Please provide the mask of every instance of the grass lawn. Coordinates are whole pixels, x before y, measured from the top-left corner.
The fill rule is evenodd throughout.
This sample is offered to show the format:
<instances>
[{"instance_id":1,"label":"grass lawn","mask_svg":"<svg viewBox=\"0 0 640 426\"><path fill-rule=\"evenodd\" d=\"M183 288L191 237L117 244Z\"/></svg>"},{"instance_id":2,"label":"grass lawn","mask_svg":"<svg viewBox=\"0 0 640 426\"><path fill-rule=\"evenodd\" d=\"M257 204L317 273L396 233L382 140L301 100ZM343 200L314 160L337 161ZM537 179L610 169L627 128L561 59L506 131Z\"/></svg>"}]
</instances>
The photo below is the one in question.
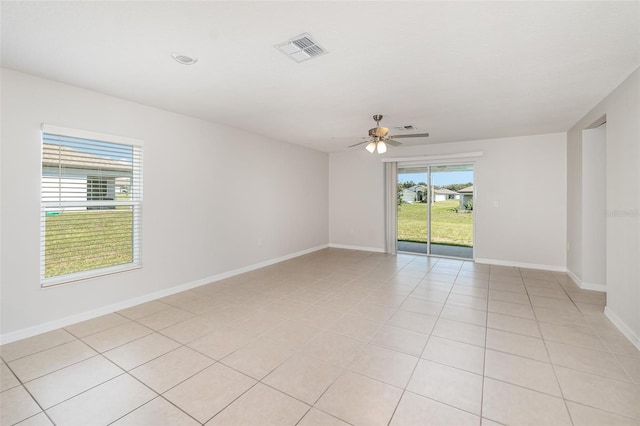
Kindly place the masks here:
<instances>
[{"instance_id":1,"label":"grass lawn","mask_svg":"<svg viewBox=\"0 0 640 426\"><path fill-rule=\"evenodd\" d=\"M472 246L473 218L473 213L456 213L459 206L459 200L448 200L434 203L432 207L432 243L466 246ZM427 205L422 203L404 204L398 207L398 241L427 242L426 235Z\"/></svg>"},{"instance_id":2,"label":"grass lawn","mask_svg":"<svg viewBox=\"0 0 640 426\"><path fill-rule=\"evenodd\" d=\"M107 210L93 210L61 213L57 215L46 216L45 245L45 277L50 277L82 271L124 264L132 262L133 253L132 238L132 212L130 208Z\"/></svg>"}]
</instances>

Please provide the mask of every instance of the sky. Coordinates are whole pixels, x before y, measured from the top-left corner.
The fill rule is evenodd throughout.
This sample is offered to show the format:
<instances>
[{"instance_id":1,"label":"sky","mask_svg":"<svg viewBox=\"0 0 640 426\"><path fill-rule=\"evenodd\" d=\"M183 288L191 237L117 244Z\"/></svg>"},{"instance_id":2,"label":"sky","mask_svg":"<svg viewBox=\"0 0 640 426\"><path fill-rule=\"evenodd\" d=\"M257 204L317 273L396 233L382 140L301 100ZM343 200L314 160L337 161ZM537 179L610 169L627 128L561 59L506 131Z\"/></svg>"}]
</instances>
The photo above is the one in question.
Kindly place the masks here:
<instances>
[{"instance_id":1,"label":"sky","mask_svg":"<svg viewBox=\"0 0 640 426\"><path fill-rule=\"evenodd\" d=\"M456 172L438 172L432 173L433 184L437 186L444 186L457 183L464 183L473 182L473 171L458 171ZM422 173L398 173L398 183L410 181L417 183L422 182L426 182L427 178L426 172Z\"/></svg>"}]
</instances>

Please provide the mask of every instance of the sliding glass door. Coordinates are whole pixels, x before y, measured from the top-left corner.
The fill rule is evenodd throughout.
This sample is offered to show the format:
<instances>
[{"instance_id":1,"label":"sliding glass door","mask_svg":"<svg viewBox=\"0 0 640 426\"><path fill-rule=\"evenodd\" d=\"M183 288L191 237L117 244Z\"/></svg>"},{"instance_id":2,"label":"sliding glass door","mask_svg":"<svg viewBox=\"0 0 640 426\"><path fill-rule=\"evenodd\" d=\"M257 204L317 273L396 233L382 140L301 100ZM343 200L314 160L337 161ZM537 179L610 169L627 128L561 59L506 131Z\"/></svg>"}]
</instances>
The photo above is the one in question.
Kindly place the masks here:
<instances>
[{"instance_id":1,"label":"sliding glass door","mask_svg":"<svg viewBox=\"0 0 640 426\"><path fill-rule=\"evenodd\" d=\"M405 167L398 167L398 220L397 227L398 251L440 256L473 259L473 164L460 164L458 165L432 165Z\"/></svg>"}]
</instances>

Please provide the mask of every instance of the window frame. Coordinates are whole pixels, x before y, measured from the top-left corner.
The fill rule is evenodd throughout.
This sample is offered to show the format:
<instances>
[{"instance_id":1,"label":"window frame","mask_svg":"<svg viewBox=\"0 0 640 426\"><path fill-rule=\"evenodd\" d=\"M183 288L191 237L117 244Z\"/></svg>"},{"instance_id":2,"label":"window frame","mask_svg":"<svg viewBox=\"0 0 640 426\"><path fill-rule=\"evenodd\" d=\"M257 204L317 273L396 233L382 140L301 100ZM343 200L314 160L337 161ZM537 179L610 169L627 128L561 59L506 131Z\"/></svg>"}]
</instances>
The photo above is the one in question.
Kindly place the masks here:
<instances>
[{"instance_id":1,"label":"window frame","mask_svg":"<svg viewBox=\"0 0 640 426\"><path fill-rule=\"evenodd\" d=\"M143 140L133 138L42 124L40 136L40 220L40 281L42 289L58 285L76 282L108 275L142 268L142 238L143 206ZM89 200L88 193L86 202L75 201L68 203L77 206L102 206L106 207L125 206L130 206L132 211L132 262L118 265L90 269L82 271L45 278L46 213L48 209L53 206L53 202L45 202L43 195L44 162L43 151L45 140L44 134L81 139L89 141L129 145L133 148L135 157L130 184L130 189L135 188L135 197L128 201L108 200ZM106 179L102 177L87 175L87 190L89 186L89 179ZM65 205L64 201L58 201L59 206Z\"/></svg>"}]
</instances>

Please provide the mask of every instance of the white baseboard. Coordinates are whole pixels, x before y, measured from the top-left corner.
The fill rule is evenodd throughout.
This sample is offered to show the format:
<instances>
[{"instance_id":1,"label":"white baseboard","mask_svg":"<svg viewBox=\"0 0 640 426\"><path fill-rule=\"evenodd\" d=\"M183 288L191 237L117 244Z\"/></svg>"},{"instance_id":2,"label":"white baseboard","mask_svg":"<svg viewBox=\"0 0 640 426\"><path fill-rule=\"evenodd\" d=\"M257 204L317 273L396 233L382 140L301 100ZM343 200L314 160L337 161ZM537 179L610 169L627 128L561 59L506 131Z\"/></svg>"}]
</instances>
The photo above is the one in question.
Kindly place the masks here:
<instances>
[{"instance_id":1,"label":"white baseboard","mask_svg":"<svg viewBox=\"0 0 640 426\"><path fill-rule=\"evenodd\" d=\"M0 335L0 344L4 344L30 337L74 324L128 308L139 304L148 302L201 286L278 263L323 249L328 248L330 244L325 244L254 264L200 279L120 302L89 311L40 324Z\"/></svg>"},{"instance_id":2,"label":"white baseboard","mask_svg":"<svg viewBox=\"0 0 640 426\"><path fill-rule=\"evenodd\" d=\"M367 247L363 246L346 245L344 244L330 243L328 247L335 248L353 250L366 251L379 253L383 253L385 252L384 248Z\"/></svg>"},{"instance_id":3,"label":"white baseboard","mask_svg":"<svg viewBox=\"0 0 640 426\"><path fill-rule=\"evenodd\" d=\"M571 270L567 269L567 274L576 285L580 288L586 290L598 291L602 292L606 292L607 289L606 284L584 282L574 273Z\"/></svg>"},{"instance_id":4,"label":"white baseboard","mask_svg":"<svg viewBox=\"0 0 640 426\"><path fill-rule=\"evenodd\" d=\"M606 306L604 310L604 314L640 351L640 337L621 319L607 306Z\"/></svg>"},{"instance_id":5,"label":"white baseboard","mask_svg":"<svg viewBox=\"0 0 640 426\"><path fill-rule=\"evenodd\" d=\"M551 265L537 264L519 262L505 261L493 259L480 258L476 258L473 260L477 263L493 265L501 266L514 267L518 267L522 268L544 270L548 271L561 272L566 272L566 268L562 266Z\"/></svg>"}]
</instances>

